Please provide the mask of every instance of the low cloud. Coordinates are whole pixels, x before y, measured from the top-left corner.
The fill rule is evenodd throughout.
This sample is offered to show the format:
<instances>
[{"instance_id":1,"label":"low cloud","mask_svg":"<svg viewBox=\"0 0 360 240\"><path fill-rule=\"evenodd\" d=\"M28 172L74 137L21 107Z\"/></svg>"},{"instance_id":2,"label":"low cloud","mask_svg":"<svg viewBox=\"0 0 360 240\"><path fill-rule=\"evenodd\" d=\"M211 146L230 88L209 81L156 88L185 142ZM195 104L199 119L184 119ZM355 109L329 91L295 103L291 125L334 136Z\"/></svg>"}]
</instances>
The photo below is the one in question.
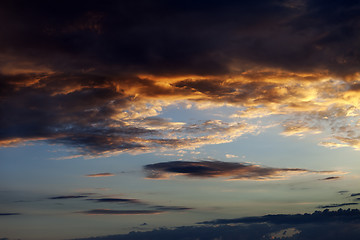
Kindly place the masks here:
<instances>
[{"instance_id":1,"label":"low cloud","mask_svg":"<svg viewBox=\"0 0 360 240\"><path fill-rule=\"evenodd\" d=\"M326 205L322 206L318 206L318 208L324 208L322 209L331 208L337 208L341 207L346 206L358 205L360 203L356 203L350 202L352 203L348 203L334 204Z\"/></svg>"},{"instance_id":2,"label":"low cloud","mask_svg":"<svg viewBox=\"0 0 360 240\"><path fill-rule=\"evenodd\" d=\"M267 215L256 217L248 217L232 219L218 219L210 221L199 222L199 224L223 224L246 223L260 223L283 224L304 224L313 223L336 222L360 222L360 212L358 209L346 210L339 209L338 211L330 211L327 209L323 211L316 211L311 214L287 214Z\"/></svg>"},{"instance_id":3,"label":"low cloud","mask_svg":"<svg viewBox=\"0 0 360 240\"><path fill-rule=\"evenodd\" d=\"M244 163L213 161L199 161L195 162L189 161L172 161L170 162L166 162L151 164L144 166L144 169L147 177L151 179L165 179L171 176L181 175L182 176L197 178L211 178L226 177L235 180L263 180L280 179L290 174L315 173L331 173L327 171L313 171L305 169L295 168L276 168L266 167Z\"/></svg>"},{"instance_id":4,"label":"low cloud","mask_svg":"<svg viewBox=\"0 0 360 240\"><path fill-rule=\"evenodd\" d=\"M81 213L89 215L147 215L164 213L164 211L154 210L120 210L102 209L92 209L94 210L83 211L78 213Z\"/></svg>"},{"instance_id":5,"label":"low cloud","mask_svg":"<svg viewBox=\"0 0 360 240\"><path fill-rule=\"evenodd\" d=\"M345 210L333 211L324 210L323 212L317 211L311 214L296 214L290 215L286 214L272 215L267 215L260 217L253 217L234 219L210 221L201 223L201 225L193 226L183 226L171 229L163 228L155 229L151 231L135 231L125 234L92 237L88 238L83 238L80 240L126 240L130 239L135 240L145 240L149 239L164 240L172 239L175 240L182 240L186 239L191 240L202 239L221 240L229 240L238 239L247 240L262 239L266 240L277 239L300 240L338 240L340 235L340 239L357 239L360 233L358 226L360 219L359 210Z\"/></svg>"},{"instance_id":6,"label":"low cloud","mask_svg":"<svg viewBox=\"0 0 360 240\"><path fill-rule=\"evenodd\" d=\"M360 196L360 193L353 193L349 196L353 197L356 196Z\"/></svg>"}]
</instances>

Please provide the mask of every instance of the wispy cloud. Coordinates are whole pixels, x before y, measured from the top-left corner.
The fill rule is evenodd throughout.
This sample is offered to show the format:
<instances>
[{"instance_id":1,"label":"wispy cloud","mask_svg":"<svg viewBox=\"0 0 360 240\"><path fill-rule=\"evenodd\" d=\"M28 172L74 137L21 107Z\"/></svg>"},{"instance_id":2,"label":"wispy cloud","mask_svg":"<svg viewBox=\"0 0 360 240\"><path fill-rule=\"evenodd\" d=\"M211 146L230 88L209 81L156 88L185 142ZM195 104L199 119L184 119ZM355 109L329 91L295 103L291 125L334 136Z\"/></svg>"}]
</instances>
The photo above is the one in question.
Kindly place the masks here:
<instances>
[{"instance_id":1,"label":"wispy cloud","mask_svg":"<svg viewBox=\"0 0 360 240\"><path fill-rule=\"evenodd\" d=\"M105 177L116 176L112 173L96 173L94 174L90 174L84 175L87 177Z\"/></svg>"},{"instance_id":2,"label":"wispy cloud","mask_svg":"<svg viewBox=\"0 0 360 240\"><path fill-rule=\"evenodd\" d=\"M78 213L81 213L89 215L145 215L158 214L163 213L163 211L153 210L120 210L102 209L92 209L94 210L83 211Z\"/></svg>"},{"instance_id":3,"label":"wispy cloud","mask_svg":"<svg viewBox=\"0 0 360 240\"><path fill-rule=\"evenodd\" d=\"M144 168L148 178L155 179L163 179L172 176L180 175L188 177L207 178L227 177L236 180L263 180L280 179L290 174L313 173L332 173L328 171L313 171L305 169L295 168L276 168L266 167L244 163L213 161L173 161L169 162L165 162L146 165Z\"/></svg>"},{"instance_id":4,"label":"wispy cloud","mask_svg":"<svg viewBox=\"0 0 360 240\"><path fill-rule=\"evenodd\" d=\"M48 199L55 200L70 199L77 199L89 197L86 195L65 195L63 196L57 196L48 198Z\"/></svg>"},{"instance_id":5,"label":"wispy cloud","mask_svg":"<svg viewBox=\"0 0 360 240\"><path fill-rule=\"evenodd\" d=\"M358 205L360 203L349 202L351 203L332 204L328 205L322 205L317 207L320 208L324 208L322 209L329 208L337 208L341 207L346 206Z\"/></svg>"}]
</instances>

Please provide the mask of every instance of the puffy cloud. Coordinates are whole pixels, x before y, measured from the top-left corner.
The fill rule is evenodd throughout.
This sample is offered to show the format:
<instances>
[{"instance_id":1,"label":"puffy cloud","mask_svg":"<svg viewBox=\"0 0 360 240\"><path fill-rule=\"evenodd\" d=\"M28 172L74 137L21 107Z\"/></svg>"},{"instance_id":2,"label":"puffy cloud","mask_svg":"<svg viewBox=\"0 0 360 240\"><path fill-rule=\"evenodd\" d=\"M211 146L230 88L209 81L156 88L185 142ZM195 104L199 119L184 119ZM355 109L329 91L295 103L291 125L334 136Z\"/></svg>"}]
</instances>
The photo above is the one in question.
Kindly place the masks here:
<instances>
[{"instance_id":1,"label":"puffy cloud","mask_svg":"<svg viewBox=\"0 0 360 240\"><path fill-rule=\"evenodd\" d=\"M9 146L30 141L45 141L75 147L85 156L108 155L124 152L145 152L173 148L199 147L204 145L229 142L246 133L253 133L257 128L243 122L256 118L281 115L292 120L282 122L285 136L329 131L330 138L322 141L322 145L332 147L350 146L358 150L360 135L356 130L359 113L359 55L358 28L360 24L357 14L358 2L336 1L329 6L320 1L277 1L206 2L176 1L171 4L160 2L149 4L137 1L129 4L111 2L103 3L95 1L87 2L86 7L81 3L66 1L55 8L44 0L32 5L26 1L1 2L0 19L1 54L0 66L1 112L5 117L0 120L0 146ZM239 122L212 123L212 129L206 120L196 125L159 118L165 107L179 103L192 104L200 108L228 105L241 109L230 116ZM4 23L12 22L11 29Z\"/></svg>"},{"instance_id":2,"label":"puffy cloud","mask_svg":"<svg viewBox=\"0 0 360 240\"><path fill-rule=\"evenodd\" d=\"M263 180L280 179L290 174L313 173L331 173L328 171L313 171L305 169L293 168L278 168L264 167L257 165L245 163L214 161L199 161L195 162L189 161L172 161L170 162L165 162L146 165L144 168L148 178L153 179L165 179L171 176L182 175L180 176L203 178L208 178L227 177L234 180Z\"/></svg>"}]
</instances>

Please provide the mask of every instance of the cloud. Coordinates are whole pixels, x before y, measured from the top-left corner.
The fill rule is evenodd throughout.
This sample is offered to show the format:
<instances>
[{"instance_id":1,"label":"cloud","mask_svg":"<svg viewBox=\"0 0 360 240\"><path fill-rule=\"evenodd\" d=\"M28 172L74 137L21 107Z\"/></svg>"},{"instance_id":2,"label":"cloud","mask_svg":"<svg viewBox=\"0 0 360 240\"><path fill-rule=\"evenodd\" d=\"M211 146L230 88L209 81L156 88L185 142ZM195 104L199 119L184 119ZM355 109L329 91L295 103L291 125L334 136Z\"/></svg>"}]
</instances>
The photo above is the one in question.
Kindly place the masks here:
<instances>
[{"instance_id":1,"label":"cloud","mask_svg":"<svg viewBox=\"0 0 360 240\"><path fill-rule=\"evenodd\" d=\"M10 212L2 212L1 214L0 212L0 216L8 216L21 215L20 213Z\"/></svg>"},{"instance_id":2,"label":"cloud","mask_svg":"<svg viewBox=\"0 0 360 240\"><path fill-rule=\"evenodd\" d=\"M141 203L141 201L137 199L133 199L119 198L100 198L96 199L86 199L88 200L97 202L106 203Z\"/></svg>"},{"instance_id":3,"label":"cloud","mask_svg":"<svg viewBox=\"0 0 360 240\"><path fill-rule=\"evenodd\" d=\"M235 180L263 180L280 179L289 174L314 173L331 173L328 171L311 171L306 169L294 168L279 168L263 167L258 165L254 165L246 163L227 162L217 161L199 161L195 162L189 161L173 161L169 162L165 162L146 165L144 167L147 177L151 179L163 179L172 176L180 175L188 177L207 178L228 177Z\"/></svg>"},{"instance_id":4,"label":"cloud","mask_svg":"<svg viewBox=\"0 0 360 240\"><path fill-rule=\"evenodd\" d=\"M338 180L342 178L341 176L332 176L330 177L323 178L321 179L317 179L323 181ZM341 191L341 194L345 192Z\"/></svg>"},{"instance_id":5,"label":"cloud","mask_svg":"<svg viewBox=\"0 0 360 240\"><path fill-rule=\"evenodd\" d=\"M85 198L89 196L83 195L66 195L64 196L57 196L48 198L48 199L55 200L70 199L74 199Z\"/></svg>"},{"instance_id":6,"label":"cloud","mask_svg":"<svg viewBox=\"0 0 360 240\"><path fill-rule=\"evenodd\" d=\"M356 196L360 196L360 193L353 193L349 196L353 197Z\"/></svg>"},{"instance_id":7,"label":"cloud","mask_svg":"<svg viewBox=\"0 0 360 240\"><path fill-rule=\"evenodd\" d=\"M323 209L330 208L337 208L345 206L357 205L360 203L355 203L351 202L353 203L349 203L333 204L321 206L318 206L318 208L325 208Z\"/></svg>"},{"instance_id":8,"label":"cloud","mask_svg":"<svg viewBox=\"0 0 360 240\"><path fill-rule=\"evenodd\" d=\"M330 211L327 209L323 211L316 211L311 214L285 214L271 215L267 215L256 217L248 217L232 219L220 219L209 221L201 222L198 224L223 224L246 223L260 223L283 224L306 224L313 223L340 222L360 222L360 212L358 209L346 210L340 209L337 211Z\"/></svg>"},{"instance_id":9,"label":"cloud","mask_svg":"<svg viewBox=\"0 0 360 240\"><path fill-rule=\"evenodd\" d=\"M3 28L0 34L2 41L0 48L1 111L7 115L0 122L0 144L4 147L34 141L44 141L74 147L83 156L111 155L125 152L140 153L175 148L196 148L204 145L230 142L244 134L255 133L260 128L245 122L255 118L281 115L289 118L280 122L284 129L283 135L301 136L310 133L325 132L330 136L320 144L329 147L349 146L359 150L359 135L354 118L359 118L358 95L359 54L355 49L359 49L359 38L357 13L358 3L337 1L329 5L318 1L256 1L197 3L176 1L172 4L159 2L149 5L144 2L124 3L101 3L94 1L86 4L67 2L55 9L46 2L31 4L25 1L19 1L12 3L1 3L0 21L13 23L12 28ZM228 105L239 108L231 116L242 122L221 122L209 129L208 120L195 124L158 118L166 106L183 104L200 108Z\"/></svg>"},{"instance_id":10,"label":"cloud","mask_svg":"<svg viewBox=\"0 0 360 240\"><path fill-rule=\"evenodd\" d=\"M84 175L87 177L105 177L116 176L114 174L110 173L98 173L94 174L90 174Z\"/></svg>"},{"instance_id":11,"label":"cloud","mask_svg":"<svg viewBox=\"0 0 360 240\"><path fill-rule=\"evenodd\" d=\"M163 213L163 211L153 210L119 210L101 209L92 209L94 210L83 211L78 213L81 213L89 215L145 215L158 214Z\"/></svg>"},{"instance_id":12,"label":"cloud","mask_svg":"<svg viewBox=\"0 0 360 240\"><path fill-rule=\"evenodd\" d=\"M162 211L183 211L192 210L193 208L186 207L176 206L152 206L156 209Z\"/></svg>"},{"instance_id":13,"label":"cloud","mask_svg":"<svg viewBox=\"0 0 360 240\"><path fill-rule=\"evenodd\" d=\"M171 229L165 228L160 228L149 231L134 231L126 234L92 237L94 238L83 238L82 240L98 239L99 240L123 240L128 239L139 240L150 239L165 240L170 238L175 240L190 239L188 240L205 239L210 239L214 240L218 239L227 240L238 239L240 235L242 240L262 239L267 240L274 239L305 240L309 239L320 240L338 240L340 235L342 239L356 239L359 235L359 231L358 224L360 219L358 210L347 210L331 211L325 210L322 212L317 211L312 214L276 215L268 215L261 217L256 217L242 218L241 224L236 224L240 221L230 221L224 224L222 220L219 223L201 224L201 226L183 226Z\"/></svg>"}]
</instances>

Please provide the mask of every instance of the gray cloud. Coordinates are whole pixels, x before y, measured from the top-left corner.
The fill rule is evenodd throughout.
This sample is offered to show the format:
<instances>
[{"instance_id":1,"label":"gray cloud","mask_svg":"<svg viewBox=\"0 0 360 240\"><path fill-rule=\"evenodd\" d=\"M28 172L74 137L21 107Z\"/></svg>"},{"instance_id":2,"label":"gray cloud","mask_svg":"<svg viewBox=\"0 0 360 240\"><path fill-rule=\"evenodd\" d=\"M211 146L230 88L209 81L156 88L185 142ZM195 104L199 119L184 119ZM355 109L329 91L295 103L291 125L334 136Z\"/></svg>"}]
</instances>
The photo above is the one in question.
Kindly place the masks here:
<instances>
[{"instance_id":1,"label":"gray cloud","mask_svg":"<svg viewBox=\"0 0 360 240\"><path fill-rule=\"evenodd\" d=\"M351 202L353 203L349 203L333 204L327 205L321 206L323 205L319 206L317 207L319 208L325 208L323 209L328 208L337 208L345 206L357 205L360 203L355 203Z\"/></svg>"},{"instance_id":2,"label":"gray cloud","mask_svg":"<svg viewBox=\"0 0 360 240\"><path fill-rule=\"evenodd\" d=\"M85 198L89 196L83 195L65 195L63 196L57 196L48 198L48 199L55 200L70 199L74 199Z\"/></svg>"},{"instance_id":3,"label":"gray cloud","mask_svg":"<svg viewBox=\"0 0 360 240\"><path fill-rule=\"evenodd\" d=\"M266 215L258 217L248 217L232 219L220 219L209 221L201 222L198 224L221 224L244 223L260 223L283 224L300 224L313 223L336 222L338 221L343 222L360 222L360 212L358 209L346 210L339 209L338 211L330 211L327 209L323 211L316 211L311 214L286 214L270 215Z\"/></svg>"},{"instance_id":4,"label":"gray cloud","mask_svg":"<svg viewBox=\"0 0 360 240\"><path fill-rule=\"evenodd\" d=\"M0 216L8 216L21 215L20 213L10 212L2 212L1 214L0 212Z\"/></svg>"},{"instance_id":5,"label":"gray cloud","mask_svg":"<svg viewBox=\"0 0 360 240\"><path fill-rule=\"evenodd\" d=\"M205 123L191 128L191 123L182 128L169 120L156 118L165 106L172 104L177 100L192 101L198 104L206 102L251 107L264 107L278 105L270 114L288 114L277 109L285 109L293 111L306 110L313 118L316 114L310 111L317 111L319 119L333 119L331 113L340 112L333 109L320 110L315 99L326 99L333 103L337 98L344 99L338 92L327 93L338 84L330 81L333 87L318 89L321 94L312 100L306 98L301 84L317 83L319 79L339 79L345 87L338 90L344 94L357 92L357 83L351 82L359 71L359 20L357 16L358 2L335 1L327 5L320 1L259 1L194 2L187 1L157 2L150 5L140 0L130 3L87 1L86 3L65 1L55 8L44 0L34 3L19 1L1 2L0 19L1 56L0 65L1 112L6 117L0 120L0 146L7 146L28 141L47 141L74 147L83 155L103 155L128 151L143 152L166 148L181 148L229 141L241 135L229 136L230 132L236 127L244 133L253 132L242 124L233 126L222 124L222 131L215 137L213 128L206 132ZM356 147L360 139L348 131L333 134L341 144L329 141L322 144L331 147L343 144ZM318 130L320 125L306 120L304 130ZM347 125L345 120L341 126L330 126L337 130ZM295 128L288 127L284 130L289 134ZM218 137L224 132L228 134L226 139ZM200 129L188 138L183 136ZM167 137L176 132L177 136Z\"/></svg>"},{"instance_id":6,"label":"gray cloud","mask_svg":"<svg viewBox=\"0 0 360 240\"><path fill-rule=\"evenodd\" d=\"M304 173L315 172L306 169L292 168L277 168L265 167L244 163L213 161L200 161L196 162L188 161L170 161L172 162L167 162L151 164L143 166L148 178L158 179L165 178L172 175L181 175L189 177L207 178L224 177L240 180L264 180L277 179L283 177L287 174L294 173Z\"/></svg>"},{"instance_id":7,"label":"gray cloud","mask_svg":"<svg viewBox=\"0 0 360 240\"><path fill-rule=\"evenodd\" d=\"M331 176L333 177L328 177L320 179L318 180L325 181L334 180L338 180L342 178L341 176Z\"/></svg>"},{"instance_id":8,"label":"gray cloud","mask_svg":"<svg viewBox=\"0 0 360 240\"><path fill-rule=\"evenodd\" d=\"M81 213L89 215L141 215L158 214L163 213L163 211L153 210L119 210L101 209L92 209L94 210L83 211L78 213Z\"/></svg>"}]
</instances>

